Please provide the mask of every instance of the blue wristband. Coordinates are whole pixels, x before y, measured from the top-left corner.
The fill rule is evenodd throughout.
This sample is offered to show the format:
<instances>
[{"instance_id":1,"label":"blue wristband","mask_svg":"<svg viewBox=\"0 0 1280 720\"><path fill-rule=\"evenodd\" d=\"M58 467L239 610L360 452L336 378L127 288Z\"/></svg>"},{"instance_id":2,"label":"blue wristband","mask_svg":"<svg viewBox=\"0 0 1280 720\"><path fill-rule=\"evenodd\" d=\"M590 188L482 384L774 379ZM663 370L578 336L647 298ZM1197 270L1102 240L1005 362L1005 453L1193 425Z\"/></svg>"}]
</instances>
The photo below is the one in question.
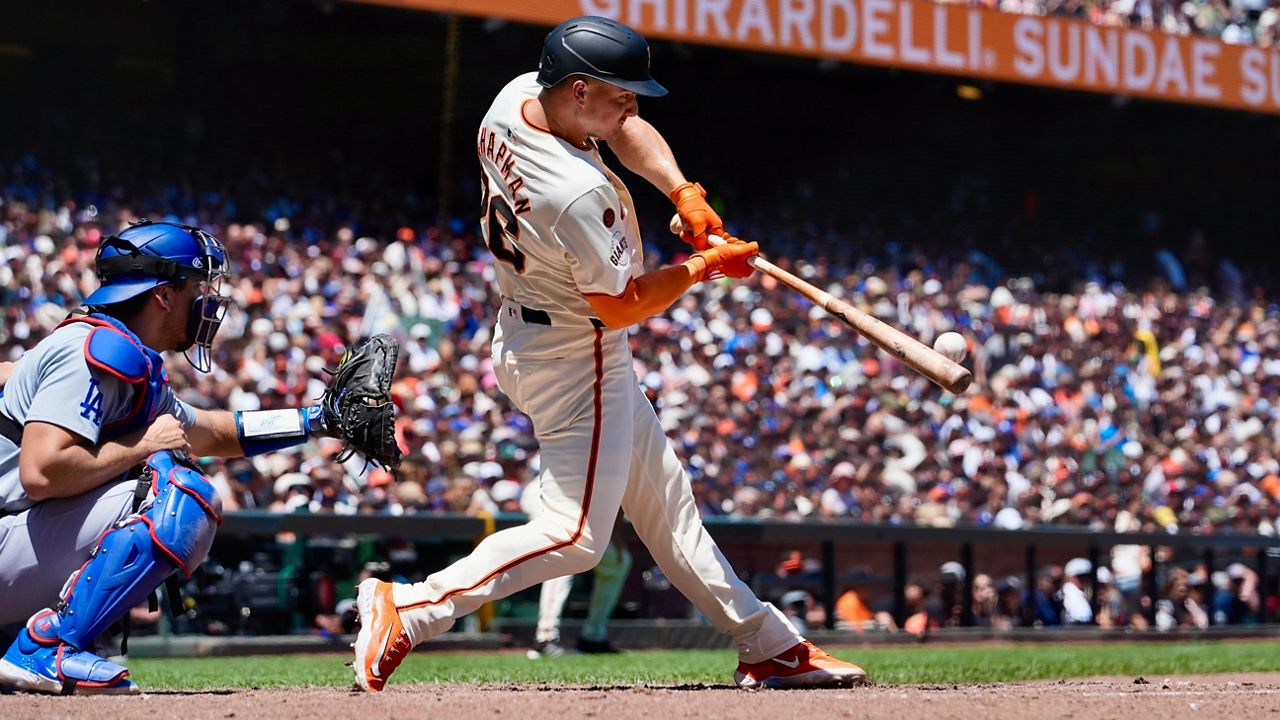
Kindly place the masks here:
<instances>
[{"instance_id":1,"label":"blue wristband","mask_svg":"<svg viewBox=\"0 0 1280 720\"><path fill-rule=\"evenodd\" d=\"M318 406L283 410L235 412L234 416L240 444L246 458L299 445L306 442L322 417Z\"/></svg>"}]
</instances>

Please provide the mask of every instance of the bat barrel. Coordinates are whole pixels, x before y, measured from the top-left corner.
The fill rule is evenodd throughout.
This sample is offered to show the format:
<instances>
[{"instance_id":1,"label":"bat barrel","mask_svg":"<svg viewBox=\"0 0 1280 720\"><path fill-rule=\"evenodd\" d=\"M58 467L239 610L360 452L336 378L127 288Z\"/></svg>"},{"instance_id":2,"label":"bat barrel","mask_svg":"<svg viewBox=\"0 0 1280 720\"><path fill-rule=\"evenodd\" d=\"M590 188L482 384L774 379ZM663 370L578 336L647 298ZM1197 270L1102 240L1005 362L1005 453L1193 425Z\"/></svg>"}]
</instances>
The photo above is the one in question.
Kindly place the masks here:
<instances>
[{"instance_id":1,"label":"bat barrel","mask_svg":"<svg viewBox=\"0 0 1280 720\"><path fill-rule=\"evenodd\" d=\"M747 262L757 270L774 278L818 305L882 349L945 390L957 395L962 393L971 385L972 375L969 370L903 332L856 308L759 256L755 256ZM708 236L709 243L713 245L725 244L725 240L716 236ZM673 226L677 218L673 218Z\"/></svg>"},{"instance_id":2,"label":"bat barrel","mask_svg":"<svg viewBox=\"0 0 1280 720\"><path fill-rule=\"evenodd\" d=\"M757 256L750 261L755 268L803 295L849 326L865 338L945 390L957 395L962 393L971 385L972 375L969 370L903 332L865 313L766 260Z\"/></svg>"}]
</instances>

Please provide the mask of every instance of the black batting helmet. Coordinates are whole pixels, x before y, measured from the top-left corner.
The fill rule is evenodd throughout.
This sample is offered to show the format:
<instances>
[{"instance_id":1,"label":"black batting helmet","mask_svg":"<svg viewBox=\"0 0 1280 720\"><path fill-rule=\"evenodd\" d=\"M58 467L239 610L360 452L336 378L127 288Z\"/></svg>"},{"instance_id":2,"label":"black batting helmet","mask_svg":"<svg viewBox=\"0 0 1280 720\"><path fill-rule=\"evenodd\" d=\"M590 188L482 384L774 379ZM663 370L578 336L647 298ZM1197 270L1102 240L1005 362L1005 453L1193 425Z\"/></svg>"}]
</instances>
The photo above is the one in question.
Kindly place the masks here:
<instances>
[{"instance_id":1,"label":"black batting helmet","mask_svg":"<svg viewBox=\"0 0 1280 720\"><path fill-rule=\"evenodd\" d=\"M582 16L565 21L550 32L545 39L539 65L537 80L543 87L551 87L567 77L574 75L585 75L644 96L660 97L667 94L667 90L650 76L649 69L650 56L648 43L640 33L622 23L598 16Z\"/></svg>"}]
</instances>

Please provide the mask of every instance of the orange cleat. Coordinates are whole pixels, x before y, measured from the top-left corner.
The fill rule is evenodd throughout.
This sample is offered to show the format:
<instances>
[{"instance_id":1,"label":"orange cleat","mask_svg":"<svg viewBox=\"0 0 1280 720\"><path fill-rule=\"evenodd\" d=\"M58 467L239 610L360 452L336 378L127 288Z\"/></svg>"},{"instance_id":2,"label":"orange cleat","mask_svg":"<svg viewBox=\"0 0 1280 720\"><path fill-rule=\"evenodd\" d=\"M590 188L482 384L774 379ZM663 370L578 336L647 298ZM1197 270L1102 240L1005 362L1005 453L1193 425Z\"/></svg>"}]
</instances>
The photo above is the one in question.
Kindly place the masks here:
<instances>
[{"instance_id":1,"label":"orange cleat","mask_svg":"<svg viewBox=\"0 0 1280 720\"><path fill-rule=\"evenodd\" d=\"M866 684L866 672L856 665L838 660L809 642L804 640L769 660L751 664L740 662L735 675L735 684L742 689L776 688L844 688Z\"/></svg>"},{"instance_id":2,"label":"orange cleat","mask_svg":"<svg viewBox=\"0 0 1280 720\"><path fill-rule=\"evenodd\" d=\"M380 692L384 687L389 677L412 649L410 640L402 625L393 597L391 584L370 577L359 584L357 595L357 608L359 616L360 629L353 645L355 652L355 661L353 667L357 687L365 691Z\"/></svg>"}]
</instances>

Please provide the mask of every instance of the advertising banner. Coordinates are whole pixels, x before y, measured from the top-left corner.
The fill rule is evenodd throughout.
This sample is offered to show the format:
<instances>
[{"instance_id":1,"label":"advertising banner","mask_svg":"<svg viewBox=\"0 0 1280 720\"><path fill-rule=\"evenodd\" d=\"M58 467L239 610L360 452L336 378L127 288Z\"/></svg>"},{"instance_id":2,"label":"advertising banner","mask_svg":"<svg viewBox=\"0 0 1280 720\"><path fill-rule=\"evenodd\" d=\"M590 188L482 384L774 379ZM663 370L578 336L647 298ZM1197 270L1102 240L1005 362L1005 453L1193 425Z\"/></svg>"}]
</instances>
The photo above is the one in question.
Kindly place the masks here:
<instances>
[{"instance_id":1,"label":"advertising banner","mask_svg":"<svg viewBox=\"0 0 1280 720\"><path fill-rule=\"evenodd\" d=\"M652 38L813 57L994 80L1049 86L1280 114L1280 51L1224 44L1215 40L1099 25L1072 19L1011 14L988 9L912 0L502 0L356 0L381 5L506 19L552 26L575 15L600 15L625 22Z\"/></svg>"}]
</instances>

